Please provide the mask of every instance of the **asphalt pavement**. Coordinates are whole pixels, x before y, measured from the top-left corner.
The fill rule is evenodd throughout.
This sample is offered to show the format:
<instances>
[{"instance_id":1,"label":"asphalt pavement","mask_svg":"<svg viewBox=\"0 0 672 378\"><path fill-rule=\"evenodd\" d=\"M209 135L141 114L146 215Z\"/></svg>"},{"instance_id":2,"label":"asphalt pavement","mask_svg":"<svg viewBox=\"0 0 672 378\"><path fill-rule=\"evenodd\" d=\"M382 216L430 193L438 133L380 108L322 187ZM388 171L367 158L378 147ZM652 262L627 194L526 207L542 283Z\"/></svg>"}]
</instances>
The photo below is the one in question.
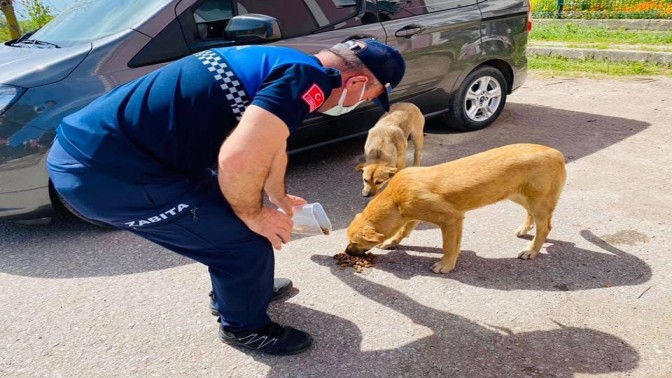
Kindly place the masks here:
<instances>
[{"instance_id":1,"label":"asphalt pavement","mask_svg":"<svg viewBox=\"0 0 672 378\"><path fill-rule=\"evenodd\" d=\"M434 274L429 268L440 256L441 235L435 225L423 224L395 251L374 250L380 257L376 266L359 274L350 269L341 270L331 257L346 246L345 228L367 200L361 196L361 179L353 167L363 159L363 138L290 156L288 191L323 204L335 228L330 236L297 237L276 254L276 274L294 280L293 295L269 308L272 319L310 332L316 341L310 351L296 356L273 357L243 352L218 341L217 324L208 309L209 280L206 268L125 232L100 229L69 218L60 218L50 225L31 226L0 222L0 375L9 377L50 376L57 377L200 376L233 377L572 377L596 375L606 377L672 377L672 256L670 252L672 177L671 78L585 79L542 78L532 75L521 89L512 95L499 121L483 132L451 133L434 120L427 124L423 165L437 164L510 143L542 143L561 150L567 157L568 180L554 217L554 227L540 257L528 262L515 258L527 241L513 236L526 213L514 203L501 203L467 213L458 270L445 275Z\"/></svg>"}]
</instances>

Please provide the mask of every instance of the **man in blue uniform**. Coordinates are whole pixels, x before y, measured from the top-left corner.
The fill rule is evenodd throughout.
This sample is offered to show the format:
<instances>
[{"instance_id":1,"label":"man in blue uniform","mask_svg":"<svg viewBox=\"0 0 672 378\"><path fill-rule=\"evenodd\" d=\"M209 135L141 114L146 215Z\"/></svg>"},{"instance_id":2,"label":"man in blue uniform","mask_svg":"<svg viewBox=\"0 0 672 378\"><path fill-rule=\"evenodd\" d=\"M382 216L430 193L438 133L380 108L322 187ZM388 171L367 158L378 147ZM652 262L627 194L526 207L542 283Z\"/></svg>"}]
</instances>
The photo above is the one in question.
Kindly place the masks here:
<instances>
[{"instance_id":1,"label":"man in blue uniform","mask_svg":"<svg viewBox=\"0 0 672 378\"><path fill-rule=\"evenodd\" d=\"M292 227L292 207L307 202L285 192L286 140L308 114L316 111L337 116L351 110L363 101L374 100L388 111L388 92L401 82L406 66L398 51L374 40L358 40L336 45L313 56L288 48L269 46L250 46L212 49L186 57L119 87L63 120L47 161L48 170L56 191L81 216L127 230L208 266L213 288L213 312L220 315L220 336L224 342L272 354L292 354L301 352L311 346L312 338L307 333L272 322L266 313L274 294L290 288L290 280L274 280L274 248L278 249L290 240ZM271 202L287 214L263 205L264 192Z\"/></svg>"}]
</instances>

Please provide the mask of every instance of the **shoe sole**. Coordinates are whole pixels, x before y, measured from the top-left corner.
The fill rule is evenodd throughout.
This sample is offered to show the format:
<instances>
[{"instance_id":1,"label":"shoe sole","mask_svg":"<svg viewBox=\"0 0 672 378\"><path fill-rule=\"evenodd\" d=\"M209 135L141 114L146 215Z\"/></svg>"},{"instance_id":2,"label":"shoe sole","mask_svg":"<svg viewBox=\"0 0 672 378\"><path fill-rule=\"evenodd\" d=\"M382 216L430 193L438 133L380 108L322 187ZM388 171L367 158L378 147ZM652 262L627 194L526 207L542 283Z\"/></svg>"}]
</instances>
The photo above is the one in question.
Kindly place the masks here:
<instances>
[{"instance_id":1,"label":"shoe sole","mask_svg":"<svg viewBox=\"0 0 672 378\"><path fill-rule=\"evenodd\" d=\"M244 351L252 351L264 355L281 356L296 355L304 352L311 348L313 344L313 339L310 335L310 344L304 348L289 352L283 353L277 353L267 352L254 348L246 346L246 345L228 341L220 336L220 340L225 344L229 345L237 349L241 349Z\"/></svg>"}]
</instances>

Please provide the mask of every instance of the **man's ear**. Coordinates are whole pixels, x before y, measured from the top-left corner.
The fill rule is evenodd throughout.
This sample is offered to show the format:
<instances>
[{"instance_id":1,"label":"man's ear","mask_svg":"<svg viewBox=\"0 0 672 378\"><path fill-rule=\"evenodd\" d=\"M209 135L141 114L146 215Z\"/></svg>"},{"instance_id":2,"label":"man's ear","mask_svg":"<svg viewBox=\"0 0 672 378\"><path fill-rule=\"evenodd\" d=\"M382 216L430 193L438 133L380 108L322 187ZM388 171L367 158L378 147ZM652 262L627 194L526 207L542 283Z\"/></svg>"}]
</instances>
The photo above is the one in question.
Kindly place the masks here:
<instances>
[{"instance_id":1,"label":"man's ear","mask_svg":"<svg viewBox=\"0 0 672 378\"><path fill-rule=\"evenodd\" d=\"M364 240L366 240L370 242L374 242L379 243L383 241L385 237L383 234L376 232L375 228L373 226L367 225L361 231L362 236Z\"/></svg>"},{"instance_id":2,"label":"man's ear","mask_svg":"<svg viewBox=\"0 0 672 378\"><path fill-rule=\"evenodd\" d=\"M389 167L387 168L386 168L384 172L391 178L392 177L398 172L398 170L397 168Z\"/></svg>"},{"instance_id":3,"label":"man's ear","mask_svg":"<svg viewBox=\"0 0 672 378\"><path fill-rule=\"evenodd\" d=\"M357 165L356 164L355 170L358 171L363 172L366 165L365 163L361 163Z\"/></svg>"},{"instance_id":4,"label":"man's ear","mask_svg":"<svg viewBox=\"0 0 672 378\"><path fill-rule=\"evenodd\" d=\"M366 76L362 75L358 75L356 76L350 77L345 84L346 90L347 88L349 93L353 88L357 85L366 85L366 84L369 80L370 79ZM361 86L357 88L359 88L360 92L361 90Z\"/></svg>"}]
</instances>

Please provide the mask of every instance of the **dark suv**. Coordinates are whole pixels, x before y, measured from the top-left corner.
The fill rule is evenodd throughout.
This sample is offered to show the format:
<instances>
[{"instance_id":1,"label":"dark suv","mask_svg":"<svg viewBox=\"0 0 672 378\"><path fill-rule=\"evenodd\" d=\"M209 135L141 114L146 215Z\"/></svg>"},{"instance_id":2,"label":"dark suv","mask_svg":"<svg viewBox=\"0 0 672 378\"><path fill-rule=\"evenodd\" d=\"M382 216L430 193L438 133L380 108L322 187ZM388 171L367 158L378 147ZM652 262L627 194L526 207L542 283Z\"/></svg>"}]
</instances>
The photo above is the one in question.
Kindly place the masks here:
<instances>
[{"instance_id":1,"label":"dark suv","mask_svg":"<svg viewBox=\"0 0 672 378\"><path fill-rule=\"evenodd\" d=\"M527 61L525 53L530 22L529 0L280 0L86 0L80 2L37 31L0 45L0 219L27 220L51 217L56 199L51 191L44 161L60 120L115 87L151 71L170 61L211 47L268 43L296 48L311 54L347 39L373 37L399 49L407 62L407 75L391 96L391 102L406 101L416 103L426 116L442 116L452 128L468 131L486 127L499 116L508 95L525 81ZM339 118L316 114L305 121L303 126L289 141L291 152L364 134L381 115L381 110L369 103Z\"/></svg>"}]
</instances>

